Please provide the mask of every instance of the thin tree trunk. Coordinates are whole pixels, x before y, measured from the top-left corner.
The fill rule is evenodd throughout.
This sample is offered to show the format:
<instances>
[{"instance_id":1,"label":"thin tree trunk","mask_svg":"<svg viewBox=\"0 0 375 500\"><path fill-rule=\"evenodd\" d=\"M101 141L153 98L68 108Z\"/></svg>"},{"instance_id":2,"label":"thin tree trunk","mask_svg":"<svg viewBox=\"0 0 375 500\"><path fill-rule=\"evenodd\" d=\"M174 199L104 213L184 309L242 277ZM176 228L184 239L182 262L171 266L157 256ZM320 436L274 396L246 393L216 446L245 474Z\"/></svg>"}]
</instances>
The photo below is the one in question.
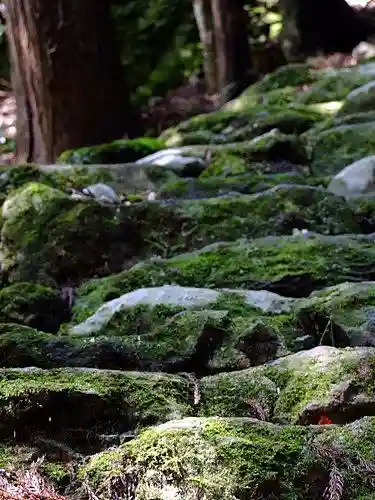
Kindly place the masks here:
<instances>
[{"instance_id":1,"label":"thin tree trunk","mask_svg":"<svg viewBox=\"0 0 375 500\"><path fill-rule=\"evenodd\" d=\"M222 95L224 102L233 97L232 89L249 84L253 78L253 69L248 34L248 16L243 4L242 0L212 0L212 5L213 21L215 33L215 43L217 59L218 87Z\"/></svg>"},{"instance_id":2,"label":"thin tree trunk","mask_svg":"<svg viewBox=\"0 0 375 500\"><path fill-rule=\"evenodd\" d=\"M217 82L216 59L215 45L213 29L213 23L211 5L211 0L193 0L193 8L203 53L203 66L205 79L208 92L212 94L217 92Z\"/></svg>"},{"instance_id":3,"label":"thin tree trunk","mask_svg":"<svg viewBox=\"0 0 375 500\"><path fill-rule=\"evenodd\" d=\"M111 24L109 3L104 0L95 2L89 0L6 0L7 31L12 69L12 80L17 106L17 162L52 163L61 152L68 149L111 141L133 131L137 133L135 119L131 112Z\"/></svg>"}]
</instances>

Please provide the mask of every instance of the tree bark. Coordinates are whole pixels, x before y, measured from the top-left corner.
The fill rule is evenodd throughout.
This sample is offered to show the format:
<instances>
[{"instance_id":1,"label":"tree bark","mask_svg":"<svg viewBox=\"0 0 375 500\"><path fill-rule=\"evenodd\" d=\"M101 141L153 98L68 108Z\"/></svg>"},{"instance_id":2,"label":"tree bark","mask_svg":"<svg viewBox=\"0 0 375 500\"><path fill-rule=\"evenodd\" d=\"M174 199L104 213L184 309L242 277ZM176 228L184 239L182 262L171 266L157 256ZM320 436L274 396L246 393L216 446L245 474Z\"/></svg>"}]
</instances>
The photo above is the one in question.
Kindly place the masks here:
<instances>
[{"instance_id":1,"label":"tree bark","mask_svg":"<svg viewBox=\"0 0 375 500\"><path fill-rule=\"evenodd\" d=\"M211 0L193 0L193 8L203 53L203 67L206 84L207 89L209 93L213 94L217 92L217 82L216 59L215 43L214 39L212 14L211 5Z\"/></svg>"},{"instance_id":2,"label":"tree bark","mask_svg":"<svg viewBox=\"0 0 375 500\"><path fill-rule=\"evenodd\" d=\"M126 86L123 81L123 74L111 24L109 2L102 0L94 2L89 0L6 0L7 31L12 69L12 80L17 106L17 162L52 163L60 153L68 149L111 141L133 131L137 134L135 117L131 113Z\"/></svg>"},{"instance_id":3,"label":"tree bark","mask_svg":"<svg viewBox=\"0 0 375 500\"><path fill-rule=\"evenodd\" d=\"M212 0L212 9L215 39L216 55L218 79L218 88L223 97L224 102L234 97L233 90L234 88L236 93L240 87L244 87L249 84L254 80L253 68L248 35L248 16L243 4L243 0Z\"/></svg>"},{"instance_id":4,"label":"tree bark","mask_svg":"<svg viewBox=\"0 0 375 500\"><path fill-rule=\"evenodd\" d=\"M289 60L301 58L319 53L328 54L337 52L350 53L356 45L375 32L374 22L361 16L343 0L279 0L284 23L282 38L284 52Z\"/></svg>"}]
</instances>

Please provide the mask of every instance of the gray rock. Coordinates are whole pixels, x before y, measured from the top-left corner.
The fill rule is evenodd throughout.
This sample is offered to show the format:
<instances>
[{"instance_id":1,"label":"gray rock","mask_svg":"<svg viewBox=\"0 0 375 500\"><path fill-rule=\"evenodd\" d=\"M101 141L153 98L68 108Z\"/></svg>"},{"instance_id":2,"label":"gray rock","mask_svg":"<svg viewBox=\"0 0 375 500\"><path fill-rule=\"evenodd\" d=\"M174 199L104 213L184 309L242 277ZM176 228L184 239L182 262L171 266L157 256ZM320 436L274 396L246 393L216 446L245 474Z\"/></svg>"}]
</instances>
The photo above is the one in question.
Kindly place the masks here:
<instances>
[{"instance_id":1,"label":"gray rock","mask_svg":"<svg viewBox=\"0 0 375 500\"><path fill-rule=\"evenodd\" d=\"M83 193L88 195L100 201L108 202L112 203L116 203L120 201L115 191L109 186L105 184L101 183L96 183L98 184L91 185L83 189Z\"/></svg>"},{"instance_id":2,"label":"gray rock","mask_svg":"<svg viewBox=\"0 0 375 500\"><path fill-rule=\"evenodd\" d=\"M375 155L368 156L351 164L346 167L333 177L328 187L329 191L336 195L348 198L362 195L372 193L375 195Z\"/></svg>"},{"instance_id":3,"label":"gray rock","mask_svg":"<svg viewBox=\"0 0 375 500\"><path fill-rule=\"evenodd\" d=\"M194 176L193 174L198 175L206 168L206 164L201 158L190 156L183 156L180 148L169 148L152 154L137 161L136 164L141 165L155 165L167 168L181 175L187 172Z\"/></svg>"},{"instance_id":4,"label":"gray rock","mask_svg":"<svg viewBox=\"0 0 375 500\"><path fill-rule=\"evenodd\" d=\"M184 287L175 285L163 285L165 286L150 288L143 288L123 295L106 303L102 306L91 316L83 322L75 326L71 329L71 333L81 335L88 335L101 330L110 320L114 315L123 309L135 307L140 304L154 306L161 304L172 306L179 306L185 308L191 308L204 307L213 303L219 298L223 291L242 295L248 305L259 308L268 313L275 312L290 311L293 299L282 297L274 293L265 291L223 290L215 290L203 288Z\"/></svg>"}]
</instances>

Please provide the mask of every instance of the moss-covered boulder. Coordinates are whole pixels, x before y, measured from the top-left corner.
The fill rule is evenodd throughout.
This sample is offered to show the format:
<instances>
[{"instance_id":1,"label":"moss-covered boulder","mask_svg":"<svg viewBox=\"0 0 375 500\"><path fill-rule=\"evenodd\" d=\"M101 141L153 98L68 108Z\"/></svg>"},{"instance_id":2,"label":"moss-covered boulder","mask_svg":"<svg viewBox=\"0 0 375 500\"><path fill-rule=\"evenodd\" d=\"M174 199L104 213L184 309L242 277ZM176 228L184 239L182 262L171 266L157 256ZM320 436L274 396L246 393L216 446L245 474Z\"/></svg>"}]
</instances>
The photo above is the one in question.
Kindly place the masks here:
<instances>
[{"instance_id":1,"label":"moss-covered boulder","mask_svg":"<svg viewBox=\"0 0 375 500\"><path fill-rule=\"evenodd\" d=\"M322 343L331 337L334 345L340 345L340 343L356 345L375 345L375 282L362 281L358 283L346 282L314 293L308 298L301 301L296 311L299 323L306 335L310 335L316 338L320 337Z\"/></svg>"},{"instance_id":2,"label":"moss-covered boulder","mask_svg":"<svg viewBox=\"0 0 375 500\"><path fill-rule=\"evenodd\" d=\"M345 426L320 426L310 427L273 425L248 418L237 419L223 418L199 418L171 422L143 432L137 439L118 448L94 456L79 470L79 477L88 483L98 497L104 500L114 491L118 494L126 491L140 500L149 500L155 498L171 498L189 500L200 498L209 498L213 500L239 500L247 497L284 500L321 499L334 471L343 487L344 498L356 500L370 499L373 491L372 483L374 419L366 418ZM113 485L110 492L107 485Z\"/></svg>"},{"instance_id":3,"label":"moss-covered boulder","mask_svg":"<svg viewBox=\"0 0 375 500\"><path fill-rule=\"evenodd\" d=\"M179 179L168 182L162 185L156 194L159 199L194 198L196 199L232 193L251 194L263 191L280 184L318 185L327 186L330 181L331 177L311 177L301 172L296 171L291 164L290 172L285 164L286 173L279 173L275 172L275 165L257 163L247 164L238 160L236 156L226 155L226 162L223 157L220 161L223 166L222 171L223 175L217 176L211 175L206 177L202 175L199 179ZM229 175L237 168L241 171L249 172L237 175ZM216 164L218 167L219 158L216 159Z\"/></svg>"},{"instance_id":4,"label":"moss-covered boulder","mask_svg":"<svg viewBox=\"0 0 375 500\"><path fill-rule=\"evenodd\" d=\"M342 198L330 195L322 188L293 185L279 185L268 190L252 195L233 196L213 198L205 200L183 202L180 209L183 218L194 221L195 230L185 222L185 228L191 231L190 237L194 241L193 246L197 248L211 242L223 240L230 241L243 237L254 238L268 235L291 234L294 228L311 230L323 233L335 234L360 232L360 227L357 220L350 207Z\"/></svg>"},{"instance_id":5,"label":"moss-covered boulder","mask_svg":"<svg viewBox=\"0 0 375 500\"><path fill-rule=\"evenodd\" d=\"M66 443L74 441L74 436L79 439L79 434L87 439L87 432L95 430L95 434L106 434L121 433L190 414L193 397L193 388L189 380L178 376L154 373L128 372L87 369L67 369L45 370L34 368L26 369L0 369L0 411L1 417L0 432L3 439L16 435L20 439L26 440L36 433L64 440Z\"/></svg>"},{"instance_id":6,"label":"moss-covered boulder","mask_svg":"<svg viewBox=\"0 0 375 500\"><path fill-rule=\"evenodd\" d=\"M163 286L137 290L107 302L84 321L77 324L69 329L71 339L77 341L77 336L93 340L94 338L111 340L115 339L134 352L146 367L166 371L182 371L202 373L213 370L238 369L259 364L301 347L296 341L297 329L288 329L293 323L291 309L294 301L266 291L224 291L209 289L172 286ZM77 304L75 319L84 318L88 311Z\"/></svg>"},{"instance_id":7,"label":"moss-covered boulder","mask_svg":"<svg viewBox=\"0 0 375 500\"><path fill-rule=\"evenodd\" d=\"M102 164L131 163L150 154L157 152L165 147L163 140L152 138L139 138L131 140L122 139L114 141L111 143L85 147L67 151L61 154L58 160L59 163L68 164Z\"/></svg>"},{"instance_id":8,"label":"moss-covered boulder","mask_svg":"<svg viewBox=\"0 0 375 500\"><path fill-rule=\"evenodd\" d=\"M137 239L134 226L117 218L115 208L101 205L93 200L81 201L74 200L62 192L42 184L31 183L10 194L2 208L1 247L2 257L1 270L11 280L66 284L79 281L84 277L100 274L109 265L114 269L120 269L127 256L133 255Z\"/></svg>"},{"instance_id":9,"label":"moss-covered boulder","mask_svg":"<svg viewBox=\"0 0 375 500\"><path fill-rule=\"evenodd\" d=\"M6 323L0 325L0 366L6 368L12 368L33 366L45 369L64 367L91 368L122 370L144 370L150 368L150 364L140 357L139 349L133 349L123 342L119 336L110 338L89 338L60 336L39 331L32 328L17 324Z\"/></svg>"},{"instance_id":10,"label":"moss-covered boulder","mask_svg":"<svg viewBox=\"0 0 375 500\"><path fill-rule=\"evenodd\" d=\"M351 237L317 236L307 237L299 236L269 237L257 239L251 241L243 240L233 243L218 243L194 252L180 255L170 259L157 259L138 264L130 269L108 277L89 281L77 290L76 311L85 311L86 315L92 314L105 302L137 289L153 286L161 286L167 283L179 284L183 286L214 287L268 290L284 296L295 297L307 296L315 289L340 283L347 280L358 281L374 277L373 262L375 250L372 242Z\"/></svg>"},{"instance_id":11,"label":"moss-covered boulder","mask_svg":"<svg viewBox=\"0 0 375 500\"><path fill-rule=\"evenodd\" d=\"M344 125L355 125L374 122L375 120L375 111L371 111L355 113L341 116L334 115L319 122L301 135L302 139L308 144L306 146L313 145L315 139L318 134L326 130L332 129Z\"/></svg>"},{"instance_id":12,"label":"moss-covered boulder","mask_svg":"<svg viewBox=\"0 0 375 500\"><path fill-rule=\"evenodd\" d=\"M329 174L336 174L346 166L362 158L373 154L375 149L375 136L374 132L375 126L375 122L362 123L349 125L343 125L332 128L319 133L316 137L311 139L311 167L314 173L318 175Z\"/></svg>"},{"instance_id":13,"label":"moss-covered boulder","mask_svg":"<svg viewBox=\"0 0 375 500\"><path fill-rule=\"evenodd\" d=\"M340 349L328 346L320 346L309 350L289 355L264 365L233 373L224 373L200 379L201 401L200 413L206 416L214 415L235 417L248 416L279 422L289 422L303 424L317 424L323 415L335 423L340 424L352 421L372 413L375 406L375 395L373 385L375 354L374 348L352 348Z\"/></svg>"},{"instance_id":14,"label":"moss-covered boulder","mask_svg":"<svg viewBox=\"0 0 375 500\"><path fill-rule=\"evenodd\" d=\"M353 89L346 97L346 99L340 111L340 115L362 112L372 111L374 107L375 95L375 85L373 79L373 74L372 77L367 80L361 87Z\"/></svg>"},{"instance_id":15,"label":"moss-covered boulder","mask_svg":"<svg viewBox=\"0 0 375 500\"><path fill-rule=\"evenodd\" d=\"M17 282L0 290L0 323L16 323L38 329L47 332L57 332L61 324L69 319L69 307L67 303L58 292L42 285L36 285L31 283Z\"/></svg>"},{"instance_id":16,"label":"moss-covered boulder","mask_svg":"<svg viewBox=\"0 0 375 500\"><path fill-rule=\"evenodd\" d=\"M312 104L324 102L341 101L347 97L353 90L358 88L367 83L373 79L373 75L364 73L356 68L346 68L339 70L331 70L319 72L319 79L308 87L305 91L298 94L296 99L298 103L308 104Z\"/></svg>"},{"instance_id":17,"label":"moss-covered boulder","mask_svg":"<svg viewBox=\"0 0 375 500\"><path fill-rule=\"evenodd\" d=\"M168 147L184 146L191 144L223 144L250 140L258 136L268 132L275 128L286 134L299 134L304 132L322 119L321 113L302 106L296 108L291 107L270 109L265 108L263 112L254 113L253 115L244 113L219 111L209 115L202 115L199 122L203 130L196 130L198 120L197 117L191 119L170 130L163 133L167 138L166 143ZM214 116L218 115L217 123L214 122ZM207 130L202 127L207 126Z\"/></svg>"}]
</instances>

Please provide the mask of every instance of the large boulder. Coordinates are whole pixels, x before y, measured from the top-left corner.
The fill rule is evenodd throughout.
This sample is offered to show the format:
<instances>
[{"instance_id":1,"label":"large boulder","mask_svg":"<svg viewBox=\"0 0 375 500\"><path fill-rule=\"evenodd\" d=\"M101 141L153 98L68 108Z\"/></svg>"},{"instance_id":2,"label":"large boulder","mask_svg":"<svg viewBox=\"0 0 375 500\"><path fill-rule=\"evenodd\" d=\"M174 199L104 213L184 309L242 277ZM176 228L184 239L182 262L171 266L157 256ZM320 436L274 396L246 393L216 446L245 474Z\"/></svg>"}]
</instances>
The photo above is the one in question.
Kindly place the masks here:
<instances>
[{"instance_id":1,"label":"large boulder","mask_svg":"<svg viewBox=\"0 0 375 500\"><path fill-rule=\"evenodd\" d=\"M328 190L338 196L351 197L360 196L366 194L375 194L375 156L373 155L361 159L349 165L333 177L328 186Z\"/></svg>"},{"instance_id":2,"label":"large boulder","mask_svg":"<svg viewBox=\"0 0 375 500\"><path fill-rule=\"evenodd\" d=\"M136 439L122 446L94 456L80 468L79 478L86 483L100 500L105 500L112 494L121 495L126 493L140 500L158 499L193 500L197 498L209 498L213 500L239 500L245 498L288 499L286 498L320 500L325 490L342 491L353 500L370 499L372 494L373 440L374 418L366 418L345 426L318 426L310 427L273 425L250 418L191 418L175 421L147 430ZM330 484L330 478L335 474L336 481L333 490Z\"/></svg>"}]
</instances>

